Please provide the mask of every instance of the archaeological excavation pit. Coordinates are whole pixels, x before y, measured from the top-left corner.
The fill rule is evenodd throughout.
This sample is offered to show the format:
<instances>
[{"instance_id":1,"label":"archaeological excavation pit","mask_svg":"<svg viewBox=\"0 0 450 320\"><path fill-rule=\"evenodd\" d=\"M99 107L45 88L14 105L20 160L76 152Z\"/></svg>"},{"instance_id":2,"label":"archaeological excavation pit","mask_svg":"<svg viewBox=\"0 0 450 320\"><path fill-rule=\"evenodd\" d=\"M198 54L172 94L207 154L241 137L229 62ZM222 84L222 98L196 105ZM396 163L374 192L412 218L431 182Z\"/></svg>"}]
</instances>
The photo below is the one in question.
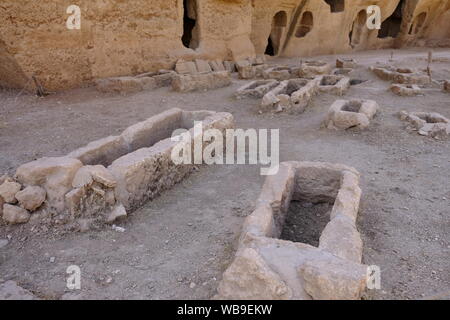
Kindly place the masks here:
<instances>
[{"instance_id":1,"label":"archaeological excavation pit","mask_svg":"<svg viewBox=\"0 0 450 320\"><path fill-rule=\"evenodd\" d=\"M235 259L224 273L216 299L279 299L283 300L340 299L358 299L366 286L366 267L361 264L362 248L362 241L355 223L358 214L361 191L359 187L359 174L355 169L337 164L306 162L286 162L281 164L277 174L266 179L254 211L245 221ZM295 234L303 230L293 227L292 213L297 215L294 223L314 224L308 235ZM306 214L318 214L321 218L305 217ZM300 239L308 240L311 244L295 241ZM299 204L308 210L297 210Z\"/></svg>"}]
</instances>

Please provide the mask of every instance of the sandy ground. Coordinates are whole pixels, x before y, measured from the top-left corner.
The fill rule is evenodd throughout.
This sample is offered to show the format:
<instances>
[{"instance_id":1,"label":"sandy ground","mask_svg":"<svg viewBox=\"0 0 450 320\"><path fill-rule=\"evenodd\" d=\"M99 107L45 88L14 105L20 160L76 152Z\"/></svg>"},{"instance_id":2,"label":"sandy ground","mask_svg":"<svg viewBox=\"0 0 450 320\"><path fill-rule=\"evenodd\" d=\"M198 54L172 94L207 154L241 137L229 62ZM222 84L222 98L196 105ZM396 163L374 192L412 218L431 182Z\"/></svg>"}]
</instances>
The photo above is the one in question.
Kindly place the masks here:
<instances>
[{"instance_id":1,"label":"sandy ground","mask_svg":"<svg viewBox=\"0 0 450 320\"><path fill-rule=\"evenodd\" d=\"M450 95L433 88L426 89L424 96L408 98L395 96L387 90L389 83L380 80L367 71L367 67L378 61L387 62L391 51L368 51L342 57L356 57L361 64L357 78L370 80L351 89L344 98L364 98L376 100L382 108L368 130L339 132L320 129L320 125L335 96L324 94L318 95L303 115L259 114L256 110L260 100L236 100L231 96L245 81L235 80L232 86L214 91L183 94L172 92L167 88L125 96L100 94L93 88L85 88L58 93L44 98L9 91L0 93L0 172L14 173L16 166L43 156L61 156L93 140L117 133L128 126L172 107L194 110L205 109L231 112L235 117L239 128L280 128L281 160L300 160L336 162L352 166L361 172L363 196L358 225L364 241L364 264L381 266L382 289L366 292L364 299L433 299L450 297L450 140L439 141L407 131L396 115L399 110L420 111L434 111L450 118ZM0 248L0 281L13 280L42 298L65 299L208 299L214 295L222 273L232 259L243 220L251 212L264 180L257 166L205 166L171 190L131 214L121 225L127 231L120 233L108 227L84 233L73 233L60 228L21 226L0 226L0 240L8 239L8 244ZM395 65L425 68L427 51L422 49L395 51ZM450 79L450 50L435 50L434 79ZM66 268L70 265L80 265L82 273L82 291L70 292L66 287ZM278 59L270 62L295 65L299 59ZM320 57L331 62L335 56Z\"/></svg>"}]
</instances>

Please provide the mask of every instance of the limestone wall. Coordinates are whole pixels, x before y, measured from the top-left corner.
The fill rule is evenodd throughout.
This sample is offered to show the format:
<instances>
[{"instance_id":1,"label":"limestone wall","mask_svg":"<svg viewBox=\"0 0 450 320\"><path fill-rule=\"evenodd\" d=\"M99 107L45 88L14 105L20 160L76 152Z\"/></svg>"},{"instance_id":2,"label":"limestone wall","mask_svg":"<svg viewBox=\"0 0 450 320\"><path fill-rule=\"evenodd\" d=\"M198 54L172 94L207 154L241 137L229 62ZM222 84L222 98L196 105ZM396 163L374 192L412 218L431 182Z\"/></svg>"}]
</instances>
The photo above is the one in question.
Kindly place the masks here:
<instances>
[{"instance_id":1,"label":"limestone wall","mask_svg":"<svg viewBox=\"0 0 450 320\"><path fill-rule=\"evenodd\" d=\"M429 39L436 45L443 44L440 40L450 38L450 0L346 0L344 11L332 12L341 10L339 0L140 0L129 1L109 0L51 0L32 1L25 0L1 0L0 8L0 86L19 88L26 86L33 88L31 79L33 75L49 90L67 89L89 83L98 78L129 75L166 68L172 68L179 58L194 58L238 60L267 52L269 35L273 46L271 54L286 56L299 56L345 52L354 50L418 44L426 45ZM397 37L377 38L378 31L368 31L363 25L365 18L363 10L369 5L376 4L381 7L383 20L388 19L395 11L400 1L404 1L400 32ZM82 12L80 31L66 29L67 9L72 4L78 5Z\"/></svg>"}]
</instances>

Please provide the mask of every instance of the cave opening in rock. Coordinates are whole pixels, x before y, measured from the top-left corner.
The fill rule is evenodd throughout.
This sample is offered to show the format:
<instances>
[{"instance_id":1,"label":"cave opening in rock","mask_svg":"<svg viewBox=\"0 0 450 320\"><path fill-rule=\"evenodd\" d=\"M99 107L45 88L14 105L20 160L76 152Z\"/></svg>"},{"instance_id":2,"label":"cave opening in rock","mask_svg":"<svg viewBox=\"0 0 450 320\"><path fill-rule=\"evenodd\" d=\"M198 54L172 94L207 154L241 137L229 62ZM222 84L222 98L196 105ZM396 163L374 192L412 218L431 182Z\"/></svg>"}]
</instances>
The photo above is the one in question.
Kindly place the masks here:
<instances>
[{"instance_id":1,"label":"cave opening in rock","mask_svg":"<svg viewBox=\"0 0 450 320\"><path fill-rule=\"evenodd\" d=\"M330 7L331 12L334 13L339 12L343 12L345 9L345 0L324 0Z\"/></svg>"},{"instance_id":2,"label":"cave opening in rock","mask_svg":"<svg viewBox=\"0 0 450 320\"><path fill-rule=\"evenodd\" d=\"M183 45L187 48L195 49L198 47L197 22L197 9L196 0L183 0L183 7L184 11L183 22L183 32L182 41Z\"/></svg>"},{"instance_id":3,"label":"cave opening in rock","mask_svg":"<svg viewBox=\"0 0 450 320\"><path fill-rule=\"evenodd\" d=\"M385 38L389 37L396 38L398 35L400 31L401 26L403 17L403 10L405 2L405 0L401 0L398 5L393 14L387 19L382 23L381 28L378 33L378 38Z\"/></svg>"},{"instance_id":4,"label":"cave opening in rock","mask_svg":"<svg viewBox=\"0 0 450 320\"><path fill-rule=\"evenodd\" d=\"M313 28L314 20L312 13L309 11L303 13L301 21L299 26L298 27L295 35L299 38L305 37L312 29Z\"/></svg>"},{"instance_id":5,"label":"cave opening in rock","mask_svg":"<svg viewBox=\"0 0 450 320\"><path fill-rule=\"evenodd\" d=\"M361 10L353 24L352 30L349 34L350 44L352 48L354 48L358 46L361 42L363 37L364 32L364 28L366 24L367 18L367 14L365 10Z\"/></svg>"},{"instance_id":6,"label":"cave opening in rock","mask_svg":"<svg viewBox=\"0 0 450 320\"><path fill-rule=\"evenodd\" d=\"M281 46L282 39L285 29L287 25L287 15L285 11L278 11L275 15L272 21L271 32L268 39L268 43L265 52L266 55L274 56L279 54L279 50Z\"/></svg>"}]
</instances>

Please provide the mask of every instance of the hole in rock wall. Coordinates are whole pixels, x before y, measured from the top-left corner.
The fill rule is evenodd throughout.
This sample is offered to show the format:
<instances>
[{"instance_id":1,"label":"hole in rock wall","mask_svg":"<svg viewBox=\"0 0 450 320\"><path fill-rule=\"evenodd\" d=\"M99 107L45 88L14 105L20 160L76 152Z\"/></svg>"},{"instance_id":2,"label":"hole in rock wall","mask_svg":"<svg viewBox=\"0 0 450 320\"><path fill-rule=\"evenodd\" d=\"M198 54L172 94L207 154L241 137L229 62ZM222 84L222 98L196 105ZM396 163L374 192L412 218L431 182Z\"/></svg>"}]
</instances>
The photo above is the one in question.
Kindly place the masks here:
<instances>
[{"instance_id":1,"label":"hole in rock wall","mask_svg":"<svg viewBox=\"0 0 450 320\"><path fill-rule=\"evenodd\" d=\"M265 52L265 54L272 56L278 55L282 40L283 34L287 25L287 15L285 11L278 11L275 15L272 21L272 25L271 32L268 39L268 43Z\"/></svg>"},{"instance_id":2,"label":"hole in rock wall","mask_svg":"<svg viewBox=\"0 0 450 320\"><path fill-rule=\"evenodd\" d=\"M358 14L358 15L355 21L354 21L352 29L349 35L351 48L354 48L360 44L363 36L363 32L366 25L367 18L367 14L365 10L361 10Z\"/></svg>"},{"instance_id":3,"label":"hole in rock wall","mask_svg":"<svg viewBox=\"0 0 450 320\"><path fill-rule=\"evenodd\" d=\"M308 12L303 13L302 18L300 24L297 29L296 33L296 37L300 38L304 37L312 30L314 21L313 16L311 12L307 11Z\"/></svg>"},{"instance_id":4,"label":"hole in rock wall","mask_svg":"<svg viewBox=\"0 0 450 320\"><path fill-rule=\"evenodd\" d=\"M403 14L403 9L405 2L405 0L401 0L398 5L396 9L392 15L382 23L381 28L378 34L378 38L385 38L389 37L396 38L399 34L402 22Z\"/></svg>"},{"instance_id":5,"label":"hole in rock wall","mask_svg":"<svg viewBox=\"0 0 450 320\"><path fill-rule=\"evenodd\" d=\"M196 49L199 44L198 30L197 21L197 7L196 0L184 0L183 3L184 14L183 19L183 32L182 41L183 45L187 48Z\"/></svg>"},{"instance_id":6,"label":"hole in rock wall","mask_svg":"<svg viewBox=\"0 0 450 320\"><path fill-rule=\"evenodd\" d=\"M335 13L336 12L343 12L345 9L345 0L325 0L325 1L330 7L331 12Z\"/></svg>"}]
</instances>

